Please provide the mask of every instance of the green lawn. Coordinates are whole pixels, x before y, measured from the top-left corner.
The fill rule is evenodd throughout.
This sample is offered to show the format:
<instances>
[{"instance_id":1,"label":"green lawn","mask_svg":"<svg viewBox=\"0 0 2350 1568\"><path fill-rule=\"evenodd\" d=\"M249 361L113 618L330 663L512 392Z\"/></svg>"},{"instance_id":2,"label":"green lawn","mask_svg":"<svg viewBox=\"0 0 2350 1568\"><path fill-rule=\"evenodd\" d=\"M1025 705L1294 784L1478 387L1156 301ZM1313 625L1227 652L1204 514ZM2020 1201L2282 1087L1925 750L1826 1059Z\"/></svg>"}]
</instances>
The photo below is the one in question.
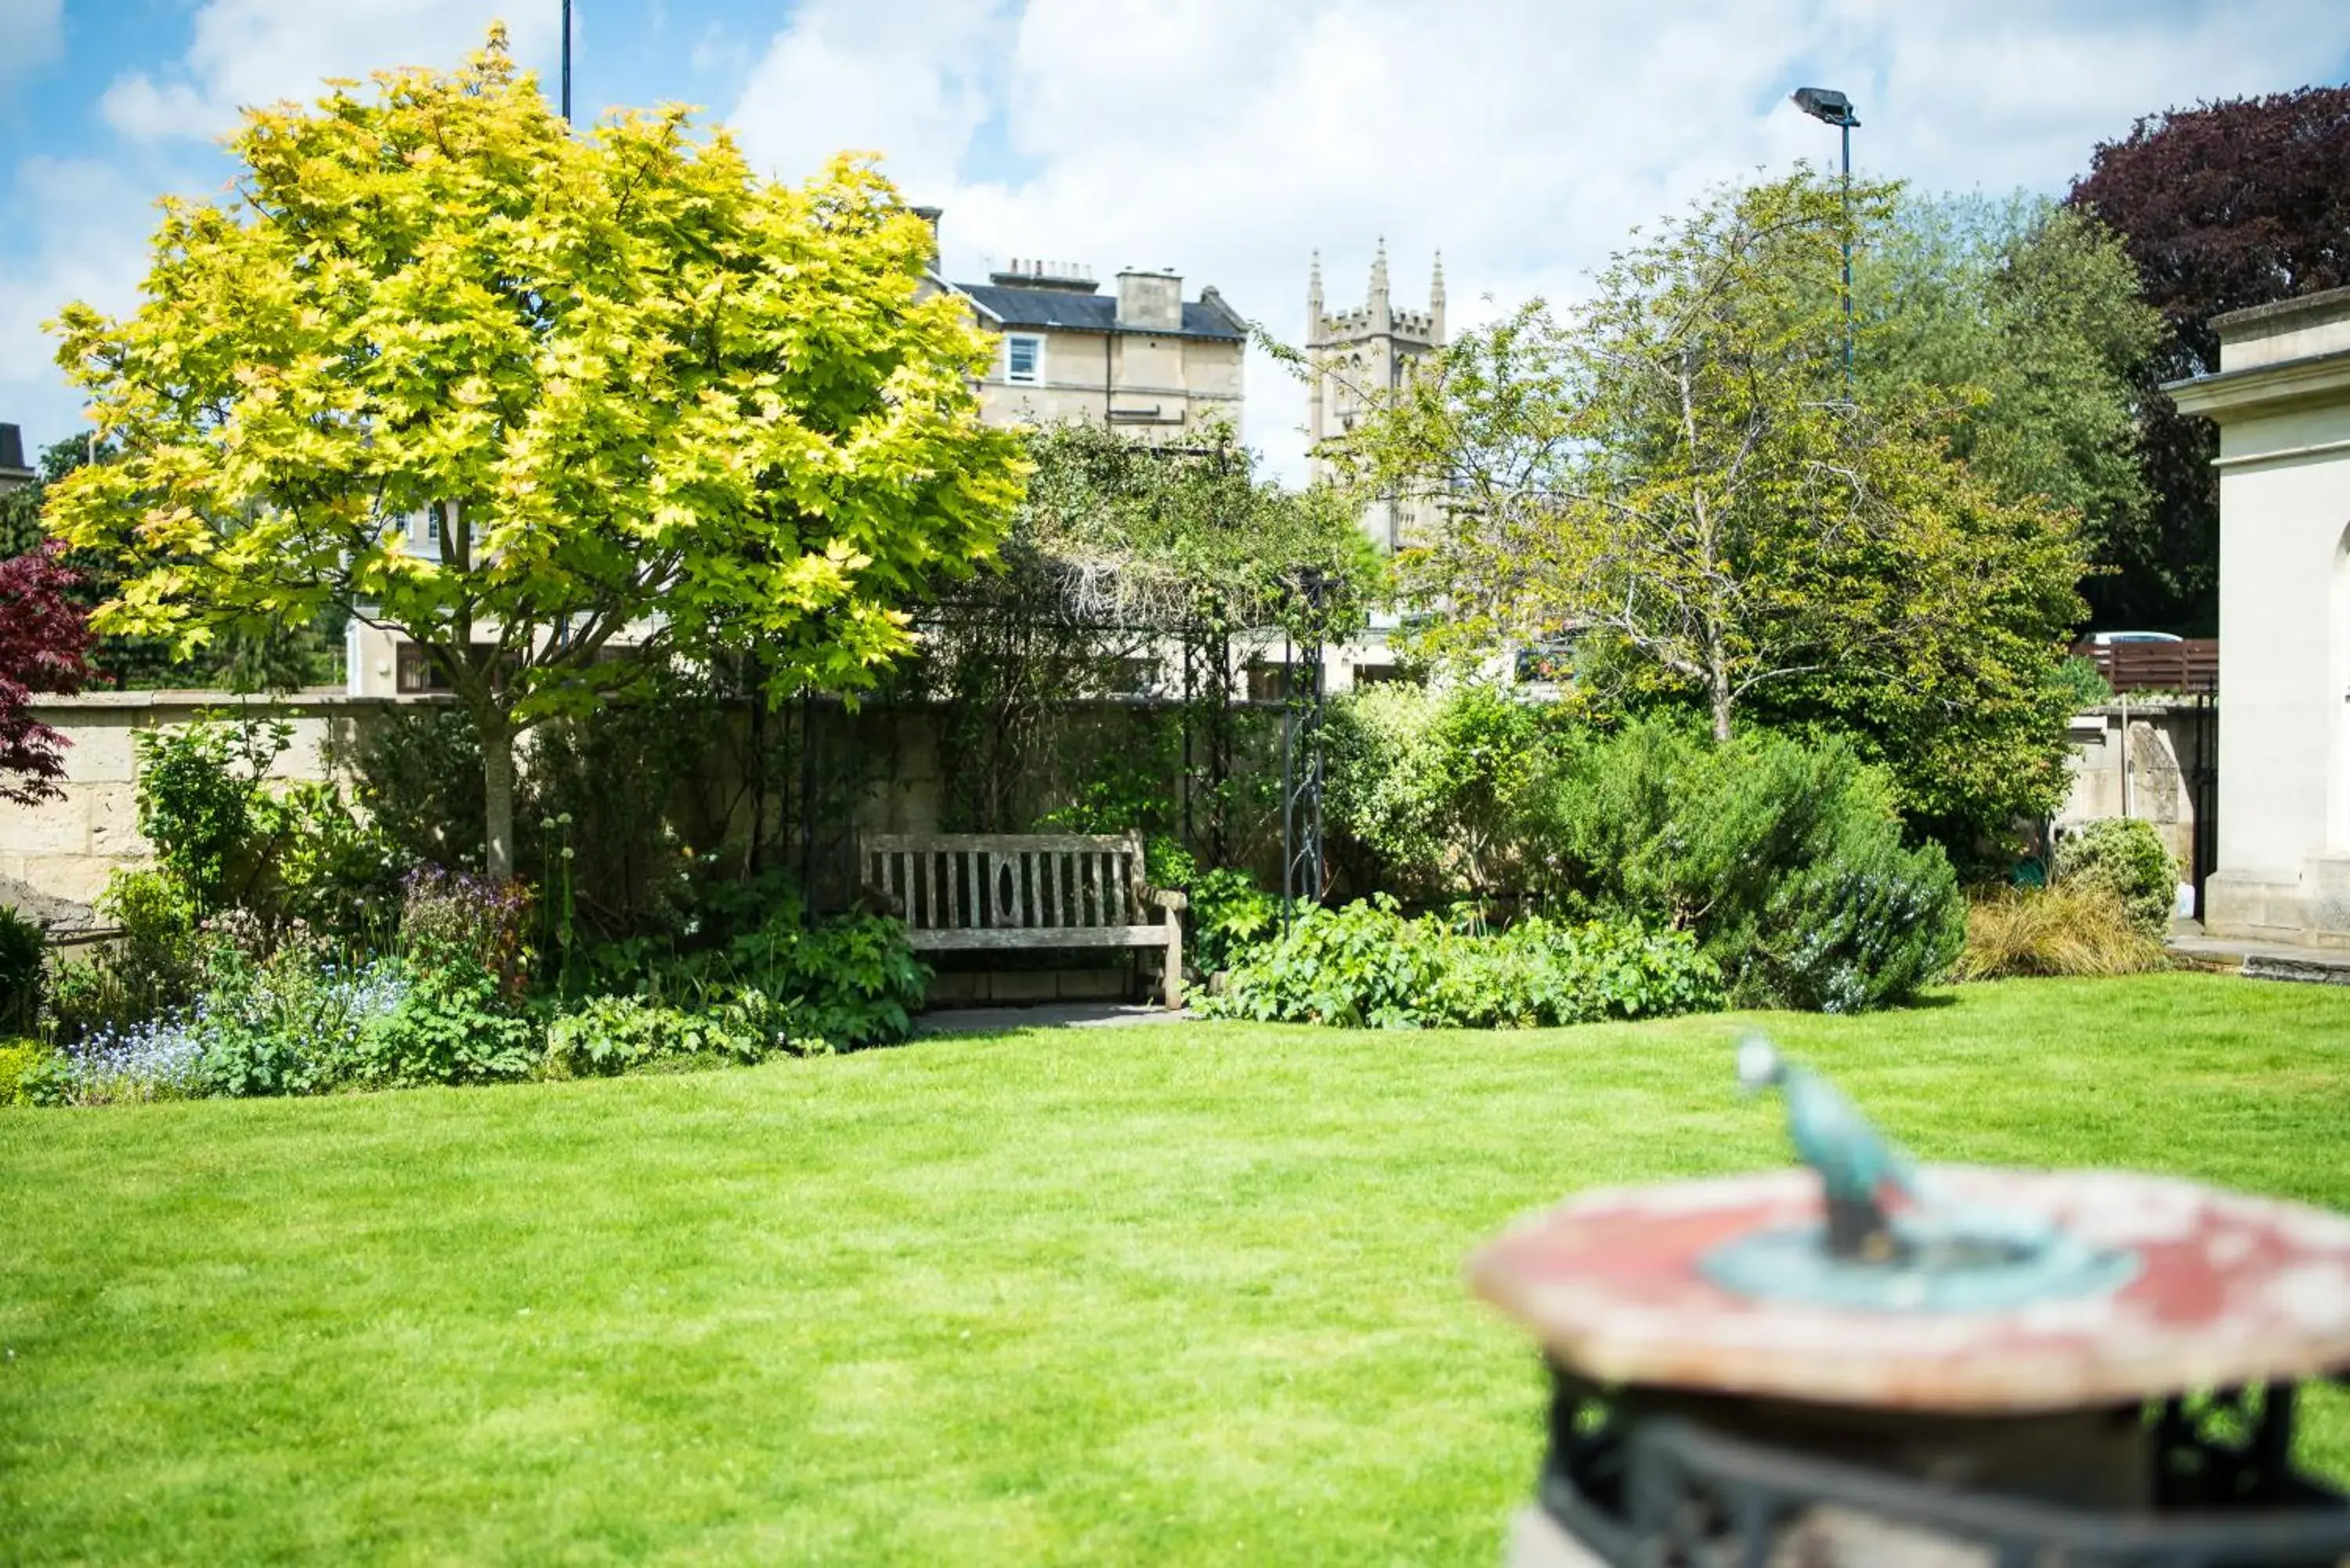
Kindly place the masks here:
<instances>
[{"instance_id":1,"label":"green lawn","mask_svg":"<svg viewBox=\"0 0 2350 1568\"><path fill-rule=\"evenodd\" d=\"M1585 1185L1748 1168L1786 1159L1773 1110L1733 1096L1726 1020L1527 1033L1390 1035L1211 1025L964 1039L749 1071L459 1092L0 1115L0 1557L14 1562L1490 1563L1536 1457L1540 1377L1523 1342L1463 1293L1462 1256L1511 1215ZM1890 1017L1772 1020L1783 1044L1830 1070L1928 1158L2144 1166L2350 1209L2350 992L2184 974L2118 982L2012 982ZM2331 1469L2350 1458L2350 1414L2321 1400L2311 1449Z\"/></svg>"}]
</instances>

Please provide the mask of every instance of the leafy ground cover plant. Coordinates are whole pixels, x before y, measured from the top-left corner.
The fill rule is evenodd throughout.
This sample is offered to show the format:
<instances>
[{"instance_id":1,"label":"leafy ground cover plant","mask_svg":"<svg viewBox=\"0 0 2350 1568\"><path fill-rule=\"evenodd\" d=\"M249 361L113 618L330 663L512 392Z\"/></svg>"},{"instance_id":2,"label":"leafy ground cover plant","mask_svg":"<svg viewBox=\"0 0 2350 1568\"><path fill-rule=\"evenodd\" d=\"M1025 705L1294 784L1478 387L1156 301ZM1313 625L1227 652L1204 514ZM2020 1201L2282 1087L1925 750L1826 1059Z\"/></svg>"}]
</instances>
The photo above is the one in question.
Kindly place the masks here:
<instances>
[{"instance_id":1,"label":"leafy ground cover plant","mask_svg":"<svg viewBox=\"0 0 2350 1568\"><path fill-rule=\"evenodd\" d=\"M685 1064L712 1061L748 1064L791 1047L790 1038L776 1027L772 1009L762 997L733 1000L698 1012L668 1007L634 996L599 996L553 1020L548 1028L547 1065L556 1076L608 1075L666 1064Z\"/></svg>"},{"instance_id":2,"label":"leafy ground cover plant","mask_svg":"<svg viewBox=\"0 0 2350 1568\"><path fill-rule=\"evenodd\" d=\"M2131 922L2147 936L2158 939L2168 929L2173 914L2178 877L2177 863L2153 824L2130 817L2090 822L2070 831L2058 844L2056 877L2101 888L2116 899Z\"/></svg>"},{"instance_id":3,"label":"leafy ground cover plant","mask_svg":"<svg viewBox=\"0 0 2350 1568\"><path fill-rule=\"evenodd\" d=\"M0 1040L0 1108L39 1104L36 1089L45 1082L55 1054L34 1039Z\"/></svg>"},{"instance_id":4,"label":"leafy ground cover plant","mask_svg":"<svg viewBox=\"0 0 2350 1568\"><path fill-rule=\"evenodd\" d=\"M893 1044L907 1038L927 990L931 971L916 958L899 922L877 916L851 915L809 923L796 891L782 873L743 880L711 880L699 884L681 928L586 946L573 967L588 996L634 997L651 1004L697 1015L737 1006L748 1028L769 1043L762 1048L805 1054Z\"/></svg>"},{"instance_id":5,"label":"leafy ground cover plant","mask_svg":"<svg viewBox=\"0 0 2350 1568\"><path fill-rule=\"evenodd\" d=\"M1597 920L1570 926L1533 917L1496 934L1471 933L1433 915L1407 919L1390 898L1377 898L1334 909L1310 909L1232 971L1225 990L1202 1004L1211 1016L1375 1028L1544 1026L1617 1018L1667 1016L1721 1006L1720 975L1690 933L1651 929L1634 922Z\"/></svg>"},{"instance_id":6,"label":"leafy ground cover plant","mask_svg":"<svg viewBox=\"0 0 2350 1568\"><path fill-rule=\"evenodd\" d=\"M2111 888L2083 877L2041 888L2008 888L1974 902L1969 909L1965 946L1953 971L1955 979L1981 981L2012 977L2126 975L2167 968L2169 961L2160 940L2134 921Z\"/></svg>"}]
</instances>

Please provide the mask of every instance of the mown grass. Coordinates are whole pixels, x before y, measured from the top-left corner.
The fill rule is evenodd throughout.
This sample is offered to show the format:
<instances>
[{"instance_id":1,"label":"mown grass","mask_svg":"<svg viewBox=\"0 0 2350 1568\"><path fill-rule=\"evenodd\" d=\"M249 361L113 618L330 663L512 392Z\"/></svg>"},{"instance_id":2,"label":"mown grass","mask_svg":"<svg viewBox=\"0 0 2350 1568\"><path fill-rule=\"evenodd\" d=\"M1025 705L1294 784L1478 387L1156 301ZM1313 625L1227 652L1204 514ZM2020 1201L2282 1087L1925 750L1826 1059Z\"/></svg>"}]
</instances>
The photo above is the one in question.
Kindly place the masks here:
<instances>
[{"instance_id":1,"label":"mown grass","mask_svg":"<svg viewBox=\"0 0 2350 1568\"><path fill-rule=\"evenodd\" d=\"M896 1051L736 1072L473 1091L0 1115L0 1556L15 1563L1488 1563L1536 1459L1540 1378L1525 1345L1462 1291L1462 1256L1510 1216L1584 1185L1756 1168L1787 1158L1772 1111L1730 1093L1730 1020L1522 1033L1393 1035L1215 1025L937 1040ZM1927 1158L2147 1167L2349 1208L2350 993L2177 974L1978 986L1890 1017L1767 1020L1786 1047L1834 1073ZM2350 1418L2319 1400L2310 1447L2329 1468L2350 1459Z\"/></svg>"}]
</instances>

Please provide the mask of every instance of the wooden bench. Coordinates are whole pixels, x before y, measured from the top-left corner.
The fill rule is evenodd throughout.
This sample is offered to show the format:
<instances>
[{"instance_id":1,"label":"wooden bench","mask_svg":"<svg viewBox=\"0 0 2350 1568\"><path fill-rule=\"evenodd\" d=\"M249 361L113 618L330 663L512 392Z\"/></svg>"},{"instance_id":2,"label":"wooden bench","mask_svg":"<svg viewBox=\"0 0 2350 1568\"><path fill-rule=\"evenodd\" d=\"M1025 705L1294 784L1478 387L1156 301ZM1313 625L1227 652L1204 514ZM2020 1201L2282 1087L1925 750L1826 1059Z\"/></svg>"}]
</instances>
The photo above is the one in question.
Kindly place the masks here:
<instances>
[{"instance_id":1,"label":"wooden bench","mask_svg":"<svg viewBox=\"0 0 2350 1568\"><path fill-rule=\"evenodd\" d=\"M1142 838L1133 835L868 835L859 840L859 879L904 923L911 945L917 951L1112 948L1161 949L1164 1003L1170 1009L1182 1005L1181 892L1147 889Z\"/></svg>"}]
</instances>

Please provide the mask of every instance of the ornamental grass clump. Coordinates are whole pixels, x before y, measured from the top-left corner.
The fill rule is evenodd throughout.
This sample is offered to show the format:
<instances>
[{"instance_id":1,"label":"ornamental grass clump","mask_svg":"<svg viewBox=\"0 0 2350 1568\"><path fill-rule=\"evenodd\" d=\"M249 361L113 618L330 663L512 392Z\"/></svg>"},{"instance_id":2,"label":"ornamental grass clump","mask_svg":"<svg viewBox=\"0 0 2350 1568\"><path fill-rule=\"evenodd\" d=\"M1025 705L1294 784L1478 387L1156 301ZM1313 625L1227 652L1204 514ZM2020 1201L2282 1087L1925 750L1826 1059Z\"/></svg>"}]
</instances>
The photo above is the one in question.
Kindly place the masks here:
<instances>
[{"instance_id":1,"label":"ornamental grass clump","mask_svg":"<svg viewBox=\"0 0 2350 1568\"><path fill-rule=\"evenodd\" d=\"M1965 946L1952 974L1957 980L1978 981L2003 978L2117 976L2161 970L2169 964L2163 943L2136 922L2109 887L2078 878L2043 888L2010 888L1975 901L1969 910Z\"/></svg>"}]
</instances>

